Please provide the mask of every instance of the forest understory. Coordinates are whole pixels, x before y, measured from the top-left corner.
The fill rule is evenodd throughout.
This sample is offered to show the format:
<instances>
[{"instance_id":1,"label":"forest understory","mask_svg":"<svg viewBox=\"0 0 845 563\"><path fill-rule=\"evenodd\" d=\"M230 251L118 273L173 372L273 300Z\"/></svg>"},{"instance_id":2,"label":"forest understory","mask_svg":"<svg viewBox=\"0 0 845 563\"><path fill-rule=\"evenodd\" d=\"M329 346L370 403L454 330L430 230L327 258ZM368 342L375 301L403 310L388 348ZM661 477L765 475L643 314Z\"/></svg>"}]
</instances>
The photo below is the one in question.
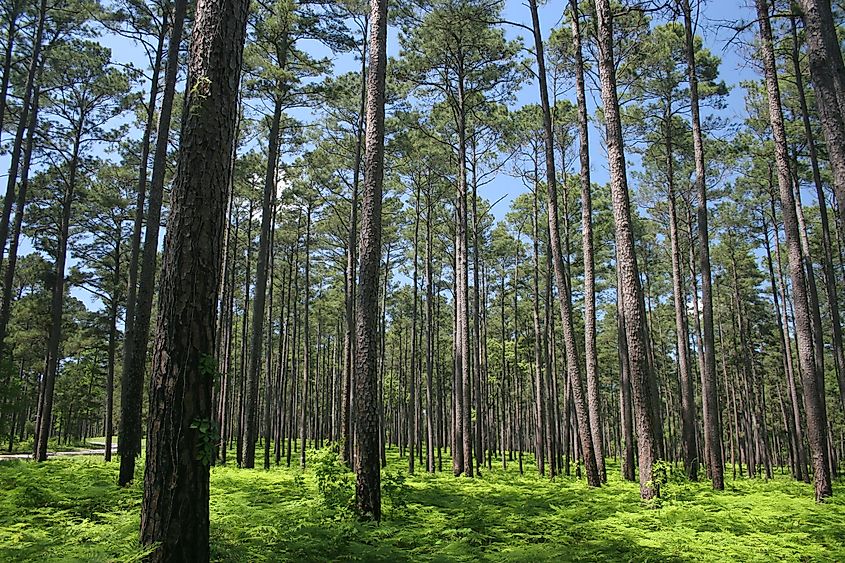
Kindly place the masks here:
<instances>
[{"instance_id":1,"label":"forest understory","mask_svg":"<svg viewBox=\"0 0 845 563\"><path fill-rule=\"evenodd\" d=\"M381 524L361 522L348 507L354 493L354 474L345 470L330 448L307 452L314 463L305 469L275 465L269 470L240 470L233 466L211 468L210 541L212 562L298 561L845 561L845 498L838 494L821 505L813 502L812 485L793 480L786 471L776 470L773 479L731 479L729 465L724 491L714 491L708 482L689 482L681 469L669 466L660 499L650 502L640 501L638 484L621 480L618 460L608 459L608 485L594 490L581 479L561 475L552 481L538 476L532 454L524 455L524 475L520 475L516 458L503 471L500 458L473 479L452 477L448 472L407 474L407 464L395 448L387 451L388 466L382 470L384 509ZM119 463L81 455L40 464L24 461L0 461L0 561L138 561L147 553L137 542L144 467L139 463L134 485L124 488L116 486Z\"/></svg>"}]
</instances>

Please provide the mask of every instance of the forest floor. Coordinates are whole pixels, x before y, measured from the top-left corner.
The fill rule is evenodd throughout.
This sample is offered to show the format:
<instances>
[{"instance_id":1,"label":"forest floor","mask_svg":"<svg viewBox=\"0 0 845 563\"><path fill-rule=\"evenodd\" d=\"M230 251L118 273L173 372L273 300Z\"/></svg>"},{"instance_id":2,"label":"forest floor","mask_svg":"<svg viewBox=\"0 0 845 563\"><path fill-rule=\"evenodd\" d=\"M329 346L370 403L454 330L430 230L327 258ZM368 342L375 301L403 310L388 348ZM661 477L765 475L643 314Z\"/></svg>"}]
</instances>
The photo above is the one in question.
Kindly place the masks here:
<instances>
[{"instance_id":1,"label":"forest floor","mask_svg":"<svg viewBox=\"0 0 845 563\"><path fill-rule=\"evenodd\" d=\"M292 561L708 561L845 561L845 488L841 480L835 484L834 497L825 505L814 504L811 486L779 474L774 480L729 479L724 492L713 492L708 483L689 483L674 474L662 488L663 497L657 504L640 503L637 484L620 480L618 464L608 464L608 485L591 491L582 480L562 476L553 481L536 476L532 463L525 463L526 475L519 476L515 462L504 472L499 465L475 478L455 478L449 473L407 475L407 459L400 460L396 451L388 452L388 468L383 472L384 516L381 525L358 523L345 506L351 493L351 475L340 470L331 454L309 452L309 469L274 467L270 471L214 467L211 476L211 559L228 562ZM123 490L116 486L118 462L104 463L100 457L55 458L44 464L17 460L0 462L0 561L138 561L144 554L137 546L143 463L139 463L135 484Z\"/></svg>"}]
</instances>

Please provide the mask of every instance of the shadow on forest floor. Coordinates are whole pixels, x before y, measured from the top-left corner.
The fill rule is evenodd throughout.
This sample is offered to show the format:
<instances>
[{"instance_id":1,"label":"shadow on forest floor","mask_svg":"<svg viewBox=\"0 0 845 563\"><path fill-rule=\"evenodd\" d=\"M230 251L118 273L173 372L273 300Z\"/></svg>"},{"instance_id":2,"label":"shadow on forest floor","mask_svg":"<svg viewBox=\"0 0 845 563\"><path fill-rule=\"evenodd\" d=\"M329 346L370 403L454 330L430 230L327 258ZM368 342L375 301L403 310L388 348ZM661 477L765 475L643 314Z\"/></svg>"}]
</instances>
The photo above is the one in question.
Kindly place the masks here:
<instances>
[{"instance_id":1,"label":"shadow on forest floor","mask_svg":"<svg viewBox=\"0 0 845 563\"><path fill-rule=\"evenodd\" d=\"M211 528L212 558L219 561L711 561L840 561L845 560L845 491L838 481L831 502L820 506L813 502L811 486L780 475L769 481L740 479L726 482L726 492L713 492L707 483L690 483L674 474L663 487L663 498L653 506L640 503L638 484L621 481L617 464L608 465L608 484L595 490L573 477L539 478L529 457L525 475L519 475L514 464L506 472L497 466L473 479L453 476L449 473L407 475L407 463L392 450L384 475L384 518L380 525L360 523L343 506L349 499L351 476L337 470L330 456L310 452L308 469L273 467L270 471L216 467L212 469ZM81 458L52 460L44 464L20 461L0 462L0 561L98 561L135 560L141 553L136 546L140 511L142 463L134 485L124 490L115 485L118 463Z\"/></svg>"}]
</instances>

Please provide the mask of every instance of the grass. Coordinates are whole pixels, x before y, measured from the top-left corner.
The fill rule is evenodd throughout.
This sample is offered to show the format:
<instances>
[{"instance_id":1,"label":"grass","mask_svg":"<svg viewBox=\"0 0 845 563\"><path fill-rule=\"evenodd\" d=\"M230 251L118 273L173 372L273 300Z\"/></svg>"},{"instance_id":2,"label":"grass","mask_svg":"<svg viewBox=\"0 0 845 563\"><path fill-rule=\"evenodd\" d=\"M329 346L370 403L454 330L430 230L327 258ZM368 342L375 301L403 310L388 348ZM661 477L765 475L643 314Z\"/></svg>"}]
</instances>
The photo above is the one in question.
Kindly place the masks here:
<instances>
[{"instance_id":1,"label":"grass","mask_svg":"<svg viewBox=\"0 0 845 563\"><path fill-rule=\"evenodd\" d=\"M484 471L479 479L455 478L448 473L407 475L407 462L391 451L383 480L386 485L384 519L380 525L357 522L343 506L350 493L351 476L338 472L330 456L315 454L309 469L275 467L268 471L214 467L211 478L211 559L228 562L301 561L845 561L845 492L838 481L833 499L823 506L813 503L811 487L782 475L772 480L739 480L727 483L725 492L713 492L707 484L674 480L664 485L660 506L645 506L639 500L637 485L620 480L617 466L610 465L608 486L593 490L574 478L542 479L535 475L529 463L524 477L512 469ZM141 491L141 466L135 485L123 490L115 486L118 464L91 457L75 457L38 464L27 461L0 462L0 561L137 561L144 555L137 545Z\"/></svg>"}]
</instances>

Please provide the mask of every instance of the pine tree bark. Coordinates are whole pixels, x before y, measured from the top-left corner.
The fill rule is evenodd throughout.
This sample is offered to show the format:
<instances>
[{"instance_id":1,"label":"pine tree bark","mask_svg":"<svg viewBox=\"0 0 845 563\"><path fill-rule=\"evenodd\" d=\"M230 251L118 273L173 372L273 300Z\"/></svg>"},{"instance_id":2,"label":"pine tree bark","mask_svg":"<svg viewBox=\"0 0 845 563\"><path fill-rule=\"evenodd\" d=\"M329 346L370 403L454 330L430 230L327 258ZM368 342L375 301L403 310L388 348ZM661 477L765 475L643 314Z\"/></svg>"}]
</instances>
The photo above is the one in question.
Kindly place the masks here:
<instances>
[{"instance_id":1,"label":"pine tree bark","mask_svg":"<svg viewBox=\"0 0 845 563\"><path fill-rule=\"evenodd\" d=\"M698 82L692 23L692 12L689 0L680 0L680 6L684 17L685 43L690 94L691 117L696 173L696 189L698 196L697 220L698 226L701 284L702 326L703 368L701 372L702 380L702 398L705 440L709 454L709 470L714 490L724 490L724 463L722 455L722 432L719 416L719 401L717 385L714 326L713 315L713 297L709 242L707 192L705 173L704 152L699 103Z\"/></svg>"},{"instance_id":2,"label":"pine tree bark","mask_svg":"<svg viewBox=\"0 0 845 563\"><path fill-rule=\"evenodd\" d=\"M140 275L134 320L127 317L127 324L132 323L134 333L129 355L124 354L124 367L121 394L121 420L119 442L121 460L118 481L121 486L127 485L134 478L135 458L141 453L141 413L142 409L144 376L146 369L149 334L154 296L159 235L169 139L169 133L179 65L179 54L185 17L187 9L187 0L175 0L173 24L169 41L165 79L151 179L143 249L141 258Z\"/></svg>"},{"instance_id":3,"label":"pine tree bark","mask_svg":"<svg viewBox=\"0 0 845 563\"><path fill-rule=\"evenodd\" d=\"M613 50L612 14L609 0L595 0L601 90L606 126L606 140L611 182L611 195L615 225L618 275L621 279L622 307L628 353L637 437L640 490L641 498L648 499L660 494L652 478L653 463L657 460L659 448L655 436L655 421L652 416L653 390L653 375L648 356L647 322L635 249L626 173L627 175L616 83L616 74Z\"/></svg>"},{"instance_id":4,"label":"pine tree bark","mask_svg":"<svg viewBox=\"0 0 845 563\"><path fill-rule=\"evenodd\" d=\"M529 5L532 17L535 50L538 67L538 77L545 135L545 156L547 191L547 208L551 248L558 293L567 365L567 374L572 384L572 389L582 445L586 473L589 486L601 486L601 476L596 458L598 453L594 447L589 415L584 395L583 385L580 372L580 363L574 328L570 289L567 282L559 229L558 197L554 159L554 142L542 40L536 0L530 0Z\"/></svg>"},{"instance_id":5,"label":"pine tree bark","mask_svg":"<svg viewBox=\"0 0 845 563\"><path fill-rule=\"evenodd\" d=\"M591 183L589 149L589 121L586 100L586 93L579 9L576 0L570 0L573 52L575 59L575 80L578 117L580 178L582 214L582 249L584 265L584 314L585 352L588 406L593 442L598 468L605 483L607 478L604 458L603 427L601 415L596 334L595 262L593 245Z\"/></svg>"},{"instance_id":6,"label":"pine tree bark","mask_svg":"<svg viewBox=\"0 0 845 563\"><path fill-rule=\"evenodd\" d=\"M808 106L804 89L803 76L800 63L799 47L795 16L790 17L792 45L791 57L803 127L808 149L822 229L822 244L824 253L823 272L832 327L833 345L833 356L839 389L840 403L845 409L845 348L843 344L842 329L833 263L832 244L826 198L824 192L814 134L811 126Z\"/></svg>"},{"instance_id":7,"label":"pine tree bark","mask_svg":"<svg viewBox=\"0 0 845 563\"><path fill-rule=\"evenodd\" d=\"M840 224L845 223L845 79L842 55L829 0L800 0L800 6L804 23L810 73L812 80L823 133L833 176L833 185L839 205L838 210Z\"/></svg>"},{"instance_id":8,"label":"pine tree bark","mask_svg":"<svg viewBox=\"0 0 845 563\"><path fill-rule=\"evenodd\" d=\"M681 263L681 255L676 204L673 144L671 128L671 113L665 118L665 142L667 175L668 183L669 230L670 238L677 355L681 401L682 444L685 471L689 480L697 480L698 468L698 456L696 439L695 400L690 358L689 334L686 310L687 304L684 290Z\"/></svg>"},{"instance_id":9,"label":"pine tree bark","mask_svg":"<svg viewBox=\"0 0 845 563\"><path fill-rule=\"evenodd\" d=\"M252 314L250 352L247 379L247 391L245 421L245 439L244 468L255 468L255 459L256 443L258 436L258 386L261 367L264 335L265 305L268 277L268 260L270 249L272 214L272 203L276 188L276 172L279 144L279 133L282 111L282 98L280 94L276 94L274 102L274 110L269 131L268 152L262 201L262 213Z\"/></svg>"},{"instance_id":10,"label":"pine tree bark","mask_svg":"<svg viewBox=\"0 0 845 563\"><path fill-rule=\"evenodd\" d=\"M819 502L832 495L827 438L827 420L824 401L824 384L815 364L811 313L808 307L807 284L804 271L798 221L791 184L785 127L783 117L768 7L766 0L756 0L756 4L770 118L775 150L775 155L784 226L786 236L790 275L793 289L794 322L798 341L798 350L804 394L804 404L807 418L808 436L813 459L815 498Z\"/></svg>"},{"instance_id":11,"label":"pine tree bark","mask_svg":"<svg viewBox=\"0 0 845 563\"><path fill-rule=\"evenodd\" d=\"M200 0L196 6L189 60L189 79L176 178L171 196L171 208L166 237L150 393L150 412L140 536L142 545L154 548L147 560L157 562L200 561L209 561L209 471L216 440L211 401L214 374L209 363L214 354L218 286L222 262L222 243L237 110L237 98L248 7L245 0Z\"/></svg>"},{"instance_id":12,"label":"pine tree bark","mask_svg":"<svg viewBox=\"0 0 845 563\"><path fill-rule=\"evenodd\" d=\"M387 53L387 0L375 0L371 3L370 56L367 83L364 171L359 252L360 262L356 325L357 339L355 381L355 436L356 508L361 517L379 521L381 516L380 469L379 449L380 421L378 386L378 299L381 246L381 215L384 169L384 144L385 92Z\"/></svg>"}]
</instances>

